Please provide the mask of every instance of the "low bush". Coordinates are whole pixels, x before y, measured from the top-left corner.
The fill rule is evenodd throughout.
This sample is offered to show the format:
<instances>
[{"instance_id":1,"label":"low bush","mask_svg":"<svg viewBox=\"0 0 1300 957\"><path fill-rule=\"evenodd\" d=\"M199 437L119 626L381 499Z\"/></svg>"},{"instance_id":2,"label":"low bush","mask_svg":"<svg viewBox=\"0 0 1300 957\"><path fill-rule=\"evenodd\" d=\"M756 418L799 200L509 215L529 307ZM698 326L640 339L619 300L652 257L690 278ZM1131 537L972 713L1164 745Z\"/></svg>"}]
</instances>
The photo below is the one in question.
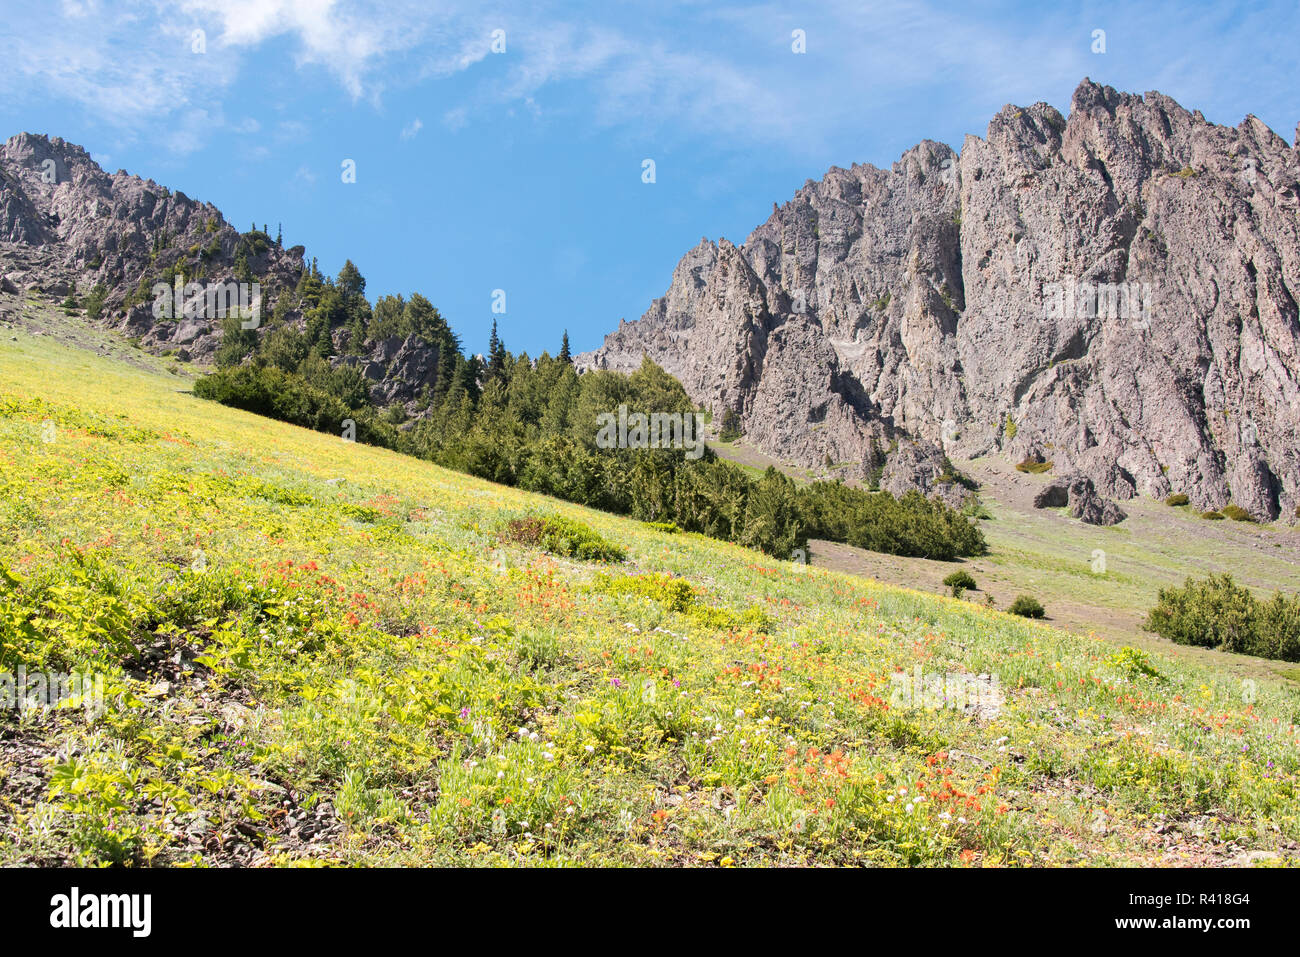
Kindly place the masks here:
<instances>
[{"instance_id":1,"label":"low bush","mask_svg":"<svg viewBox=\"0 0 1300 957\"><path fill-rule=\"evenodd\" d=\"M529 547L536 547L555 555L577 558L584 561L622 562L627 555L623 549L601 537L597 532L579 521L559 516L529 516L508 521L502 531L502 538Z\"/></svg>"},{"instance_id":2,"label":"low bush","mask_svg":"<svg viewBox=\"0 0 1300 957\"><path fill-rule=\"evenodd\" d=\"M1300 596L1287 597L1278 592L1267 602L1259 601L1249 589L1235 583L1230 575L1224 574L1197 581L1189 578L1181 588L1160 589L1157 606L1150 610L1145 625L1147 629L1179 644L1192 645L1289 661L1300 661Z\"/></svg>"},{"instance_id":3,"label":"low bush","mask_svg":"<svg viewBox=\"0 0 1300 957\"><path fill-rule=\"evenodd\" d=\"M1015 466L1017 470L1024 473L1037 474L1044 473L1051 470L1054 464L1053 461L1037 461L1029 457L1027 457Z\"/></svg>"},{"instance_id":4,"label":"low bush","mask_svg":"<svg viewBox=\"0 0 1300 957\"><path fill-rule=\"evenodd\" d=\"M652 599L666 606L671 610L685 613L695 602L695 590L687 580L666 575L652 573L644 575L632 575L613 578L603 575L598 577L594 588L601 593L615 595L635 595Z\"/></svg>"},{"instance_id":5,"label":"low bush","mask_svg":"<svg viewBox=\"0 0 1300 957\"><path fill-rule=\"evenodd\" d=\"M1208 511L1200 513L1200 518L1208 520L1222 520L1226 517L1218 511Z\"/></svg>"},{"instance_id":6,"label":"low bush","mask_svg":"<svg viewBox=\"0 0 1300 957\"><path fill-rule=\"evenodd\" d=\"M1025 595L1019 595L1015 599L1007 609L1008 613L1028 618L1039 619L1045 617L1045 609L1039 601L1031 596Z\"/></svg>"},{"instance_id":7,"label":"low bush","mask_svg":"<svg viewBox=\"0 0 1300 957\"><path fill-rule=\"evenodd\" d=\"M1169 495L1165 500L1165 504L1171 506L1184 506L1189 504L1189 496L1183 493L1177 493Z\"/></svg>"},{"instance_id":8,"label":"low bush","mask_svg":"<svg viewBox=\"0 0 1300 957\"><path fill-rule=\"evenodd\" d=\"M1220 510L1224 517L1240 522L1255 522L1254 518L1248 511L1241 507L1234 504L1229 504Z\"/></svg>"},{"instance_id":9,"label":"low bush","mask_svg":"<svg viewBox=\"0 0 1300 957\"><path fill-rule=\"evenodd\" d=\"M950 588L954 597L960 597L962 592L968 590L978 590L977 582L966 570L958 570L945 577L942 583Z\"/></svg>"},{"instance_id":10,"label":"low bush","mask_svg":"<svg viewBox=\"0 0 1300 957\"><path fill-rule=\"evenodd\" d=\"M1129 678L1145 677L1159 680L1163 680L1156 668L1151 663L1149 657L1145 652L1130 646L1125 646L1106 657L1106 663L1119 672Z\"/></svg>"},{"instance_id":11,"label":"low bush","mask_svg":"<svg viewBox=\"0 0 1300 957\"><path fill-rule=\"evenodd\" d=\"M869 492L837 482L814 482L798 490L799 510L807 537L828 539L883 553L950 561L983 554L987 545L979 528L960 512L935 499L928 499L915 489L897 499L887 492Z\"/></svg>"},{"instance_id":12,"label":"low bush","mask_svg":"<svg viewBox=\"0 0 1300 957\"><path fill-rule=\"evenodd\" d=\"M339 398L312 385L300 376L272 366L247 365L222 369L201 378L194 384L194 394L199 397L318 431L343 435L345 422L354 423L356 441L392 449L398 446L397 434L391 425L381 421L372 409L354 409Z\"/></svg>"},{"instance_id":13,"label":"low bush","mask_svg":"<svg viewBox=\"0 0 1300 957\"><path fill-rule=\"evenodd\" d=\"M672 611L683 614L705 627L713 630L732 631L749 630L764 633L769 632L775 621L760 608L752 606L741 611L699 604L697 591L687 580L662 574L651 573L643 575L632 575L615 578L599 574L593 588L597 592L614 595L634 595L654 600Z\"/></svg>"}]
</instances>

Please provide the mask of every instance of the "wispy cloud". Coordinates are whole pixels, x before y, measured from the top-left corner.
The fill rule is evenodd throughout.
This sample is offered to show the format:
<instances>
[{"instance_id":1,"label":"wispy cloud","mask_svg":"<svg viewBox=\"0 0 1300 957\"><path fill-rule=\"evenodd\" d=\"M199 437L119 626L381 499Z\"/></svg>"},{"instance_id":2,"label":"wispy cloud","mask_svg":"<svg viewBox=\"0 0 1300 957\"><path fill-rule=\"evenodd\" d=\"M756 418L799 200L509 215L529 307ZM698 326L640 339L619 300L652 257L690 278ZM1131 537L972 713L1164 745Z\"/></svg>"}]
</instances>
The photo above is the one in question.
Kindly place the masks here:
<instances>
[{"instance_id":1,"label":"wispy cloud","mask_svg":"<svg viewBox=\"0 0 1300 957\"><path fill-rule=\"evenodd\" d=\"M1274 102L1292 102L1286 52L1260 56L1260 36L1294 33L1298 14L1285 8L1188 11L1170 4L1051 7L1005 0L975 11L923 0L835 0L794 13L783 5L671 3L651 11L594 3L485 6L470 0L122 0L108 13L98 0L65 0L45 17L13 17L0 41L0 94L70 100L102 120L141 137L167 130L162 139L181 151L223 127L223 96L272 44L288 51L299 93L312 90L313 74L326 74L350 99L382 108L385 94L464 75L453 102L439 103L442 124L454 131L504 106L523 106L537 117L569 112L598 127L628 126L663 136L706 135L737 144L777 145L792 152L818 150L827 141L933 101L973 116L996 104L1065 95L1084 74L1116 84L1157 75L1164 91L1214 104L1263 85ZM1111 50L1101 58L1089 53L1090 32L1106 28ZM806 53L792 50L791 31L806 34ZM1235 70L1231 95L1213 78ZM400 133L407 140L422 128L418 119Z\"/></svg>"},{"instance_id":2,"label":"wispy cloud","mask_svg":"<svg viewBox=\"0 0 1300 957\"><path fill-rule=\"evenodd\" d=\"M415 137L423 127L423 121L417 117L411 122L404 126L400 133L401 140L409 140Z\"/></svg>"}]
</instances>

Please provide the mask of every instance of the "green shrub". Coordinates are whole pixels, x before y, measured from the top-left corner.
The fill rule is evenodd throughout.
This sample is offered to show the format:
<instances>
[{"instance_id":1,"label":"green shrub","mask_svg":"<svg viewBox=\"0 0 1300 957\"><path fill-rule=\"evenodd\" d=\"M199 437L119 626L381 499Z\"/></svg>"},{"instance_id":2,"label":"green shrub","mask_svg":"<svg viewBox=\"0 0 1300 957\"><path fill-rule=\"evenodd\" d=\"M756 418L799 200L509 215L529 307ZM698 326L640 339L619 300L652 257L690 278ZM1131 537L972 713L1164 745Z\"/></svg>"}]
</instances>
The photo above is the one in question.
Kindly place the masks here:
<instances>
[{"instance_id":1,"label":"green shrub","mask_svg":"<svg viewBox=\"0 0 1300 957\"><path fill-rule=\"evenodd\" d=\"M1255 522L1254 517L1246 510L1235 504L1229 504L1221 509L1221 513L1226 517L1239 522Z\"/></svg>"},{"instance_id":2,"label":"green shrub","mask_svg":"<svg viewBox=\"0 0 1300 957\"><path fill-rule=\"evenodd\" d=\"M99 318L102 311L105 298L107 294L107 290L103 284L99 282L91 291L87 296L84 303L86 313L89 318Z\"/></svg>"},{"instance_id":3,"label":"green shrub","mask_svg":"<svg viewBox=\"0 0 1300 957\"><path fill-rule=\"evenodd\" d=\"M1129 646L1124 646L1106 658L1106 663L1129 678L1145 677L1163 680L1145 652Z\"/></svg>"},{"instance_id":4,"label":"green shrub","mask_svg":"<svg viewBox=\"0 0 1300 957\"><path fill-rule=\"evenodd\" d=\"M353 409L339 398L313 385L300 376L273 366L244 365L220 370L195 381L194 394L198 397L320 431L342 435L344 421L352 420L357 441L394 449L398 444L396 431L378 417L372 409Z\"/></svg>"},{"instance_id":5,"label":"green shrub","mask_svg":"<svg viewBox=\"0 0 1300 957\"><path fill-rule=\"evenodd\" d=\"M1171 506L1184 506L1189 504L1189 496L1183 493L1177 493L1169 495L1165 500L1165 504Z\"/></svg>"},{"instance_id":6,"label":"green shrub","mask_svg":"<svg viewBox=\"0 0 1300 957\"><path fill-rule=\"evenodd\" d=\"M622 562L626 556L625 551L602 537L587 525L575 520L559 516L529 516L508 520L502 532L502 538L529 547L537 547L550 553L565 557L573 557L586 561L605 561Z\"/></svg>"},{"instance_id":7,"label":"green shrub","mask_svg":"<svg viewBox=\"0 0 1300 957\"><path fill-rule=\"evenodd\" d=\"M1028 456L1015 466L1017 470L1024 473L1039 474L1050 471L1054 464L1052 461L1045 461L1039 462Z\"/></svg>"},{"instance_id":8,"label":"green shrub","mask_svg":"<svg viewBox=\"0 0 1300 957\"><path fill-rule=\"evenodd\" d=\"M960 512L935 499L928 499L914 489L897 500L888 492L874 493L837 482L814 482L798 490L799 513L803 520L806 536L828 539L883 553L949 561L983 554L986 547L982 531Z\"/></svg>"},{"instance_id":9,"label":"green shrub","mask_svg":"<svg viewBox=\"0 0 1300 957\"><path fill-rule=\"evenodd\" d=\"M681 530L675 522L658 522L648 521L643 523L648 527L659 531L671 534L676 533Z\"/></svg>"},{"instance_id":10,"label":"green shrub","mask_svg":"<svg viewBox=\"0 0 1300 957\"><path fill-rule=\"evenodd\" d=\"M720 425L719 440L725 442L732 442L742 437L741 421L737 411L729 408L724 411Z\"/></svg>"},{"instance_id":11,"label":"green shrub","mask_svg":"<svg viewBox=\"0 0 1300 957\"><path fill-rule=\"evenodd\" d=\"M1045 616L1045 609L1039 601L1031 596L1019 594L1007 609L1008 613L1028 618L1040 619Z\"/></svg>"},{"instance_id":12,"label":"green shrub","mask_svg":"<svg viewBox=\"0 0 1300 957\"><path fill-rule=\"evenodd\" d=\"M1282 660L1300 661L1300 596L1287 597L1279 593L1267 602L1261 602L1246 588L1235 583L1230 575L1224 574L1198 582L1189 578L1181 588L1160 589L1157 606L1150 610L1145 625L1147 629L1179 644L1200 646Z\"/></svg>"},{"instance_id":13,"label":"green shrub","mask_svg":"<svg viewBox=\"0 0 1300 957\"><path fill-rule=\"evenodd\" d=\"M1179 644L1219 648L1231 651L1243 651L1250 642L1253 631L1257 603L1252 593L1246 588L1235 584L1230 575L1224 574L1198 582L1188 578L1182 588L1161 589L1158 594L1158 604L1149 612L1145 628Z\"/></svg>"},{"instance_id":14,"label":"green shrub","mask_svg":"<svg viewBox=\"0 0 1300 957\"><path fill-rule=\"evenodd\" d=\"M1225 516L1218 511L1208 511L1200 513L1201 519L1214 520L1223 520Z\"/></svg>"},{"instance_id":15,"label":"green shrub","mask_svg":"<svg viewBox=\"0 0 1300 957\"><path fill-rule=\"evenodd\" d=\"M774 623L773 619L756 606L751 606L740 612L735 612L729 609L694 605L687 612L688 616L705 627L716 630L729 631L751 630L756 632L767 633Z\"/></svg>"},{"instance_id":16,"label":"green shrub","mask_svg":"<svg viewBox=\"0 0 1300 957\"><path fill-rule=\"evenodd\" d=\"M1300 594L1289 598L1278 592L1269 601L1260 603L1251 653L1270 659L1290 661L1300 661Z\"/></svg>"},{"instance_id":17,"label":"green shrub","mask_svg":"<svg viewBox=\"0 0 1300 957\"><path fill-rule=\"evenodd\" d=\"M977 582L966 570L958 570L945 577L942 583L950 588L954 597L960 597L964 590L978 590Z\"/></svg>"}]
</instances>

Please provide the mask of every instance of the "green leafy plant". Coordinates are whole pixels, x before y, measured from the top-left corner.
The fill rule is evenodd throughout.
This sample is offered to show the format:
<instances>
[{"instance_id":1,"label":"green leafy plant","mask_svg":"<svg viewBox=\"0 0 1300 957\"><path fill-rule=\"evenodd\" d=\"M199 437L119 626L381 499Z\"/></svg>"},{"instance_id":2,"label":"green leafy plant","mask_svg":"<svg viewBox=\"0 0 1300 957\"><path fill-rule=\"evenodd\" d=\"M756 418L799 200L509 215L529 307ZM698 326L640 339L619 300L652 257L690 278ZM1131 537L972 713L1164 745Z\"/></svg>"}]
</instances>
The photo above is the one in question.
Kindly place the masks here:
<instances>
[{"instance_id":1,"label":"green leafy plant","mask_svg":"<svg viewBox=\"0 0 1300 957\"><path fill-rule=\"evenodd\" d=\"M636 595L654 600L672 611L684 614L706 628L728 631L747 630L766 633L773 625L773 619L760 608L750 607L738 612L730 609L699 604L697 590L684 579L654 573L646 575L635 575L615 578L599 575L593 589L601 593L615 595Z\"/></svg>"},{"instance_id":2,"label":"green leafy plant","mask_svg":"<svg viewBox=\"0 0 1300 957\"><path fill-rule=\"evenodd\" d=\"M1144 677L1163 680L1161 676L1146 653L1130 646L1125 646L1106 657L1106 663L1119 672L1130 678Z\"/></svg>"}]
</instances>

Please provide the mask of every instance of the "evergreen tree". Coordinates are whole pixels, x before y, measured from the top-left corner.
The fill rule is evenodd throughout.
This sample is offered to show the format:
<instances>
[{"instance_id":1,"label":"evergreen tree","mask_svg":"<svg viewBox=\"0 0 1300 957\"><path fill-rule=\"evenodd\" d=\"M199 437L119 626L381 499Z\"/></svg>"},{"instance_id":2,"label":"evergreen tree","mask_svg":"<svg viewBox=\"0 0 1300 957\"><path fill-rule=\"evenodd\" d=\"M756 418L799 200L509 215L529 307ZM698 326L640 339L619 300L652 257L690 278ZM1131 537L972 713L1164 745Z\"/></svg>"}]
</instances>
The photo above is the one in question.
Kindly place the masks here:
<instances>
[{"instance_id":1,"label":"evergreen tree","mask_svg":"<svg viewBox=\"0 0 1300 957\"><path fill-rule=\"evenodd\" d=\"M241 242L236 250L234 262L233 271L235 278L241 282L251 282L253 278L250 266L249 265L245 245Z\"/></svg>"},{"instance_id":2,"label":"evergreen tree","mask_svg":"<svg viewBox=\"0 0 1300 957\"><path fill-rule=\"evenodd\" d=\"M459 407L461 398L467 398L471 404L477 402L480 394L478 381L481 369L479 358L475 355L468 358L458 355L455 370L453 374L448 397L448 401L453 403L453 407Z\"/></svg>"},{"instance_id":3,"label":"evergreen tree","mask_svg":"<svg viewBox=\"0 0 1300 957\"><path fill-rule=\"evenodd\" d=\"M240 364L246 356L257 351L258 339L255 332L243 328L240 317L231 315L223 320L221 341L214 357L217 368L224 368Z\"/></svg>"},{"instance_id":4,"label":"evergreen tree","mask_svg":"<svg viewBox=\"0 0 1300 957\"><path fill-rule=\"evenodd\" d=\"M488 361L488 370L491 377L498 379L505 377L507 354L504 344L498 336L496 320L494 318L489 342Z\"/></svg>"},{"instance_id":5,"label":"evergreen tree","mask_svg":"<svg viewBox=\"0 0 1300 957\"><path fill-rule=\"evenodd\" d=\"M345 297L359 296L364 294L366 282L357 268L349 258L340 271L337 280L337 285Z\"/></svg>"},{"instance_id":6,"label":"evergreen tree","mask_svg":"<svg viewBox=\"0 0 1300 957\"><path fill-rule=\"evenodd\" d=\"M570 349L569 339L566 328L563 334L561 347L558 358L565 363L571 364L572 360Z\"/></svg>"}]
</instances>

